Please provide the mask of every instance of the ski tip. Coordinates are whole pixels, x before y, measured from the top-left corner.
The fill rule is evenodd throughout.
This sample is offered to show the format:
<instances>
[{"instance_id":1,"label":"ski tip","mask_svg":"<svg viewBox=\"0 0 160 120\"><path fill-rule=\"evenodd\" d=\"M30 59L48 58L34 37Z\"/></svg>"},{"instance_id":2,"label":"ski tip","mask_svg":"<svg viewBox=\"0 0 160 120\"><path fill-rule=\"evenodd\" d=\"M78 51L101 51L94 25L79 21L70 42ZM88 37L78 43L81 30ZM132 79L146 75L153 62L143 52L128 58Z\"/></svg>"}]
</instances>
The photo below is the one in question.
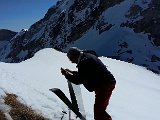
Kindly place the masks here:
<instances>
[{"instance_id":1,"label":"ski tip","mask_svg":"<svg viewBox=\"0 0 160 120\"><path fill-rule=\"evenodd\" d=\"M53 92L56 91L61 90L58 88L50 88L52 89L48 89Z\"/></svg>"}]
</instances>

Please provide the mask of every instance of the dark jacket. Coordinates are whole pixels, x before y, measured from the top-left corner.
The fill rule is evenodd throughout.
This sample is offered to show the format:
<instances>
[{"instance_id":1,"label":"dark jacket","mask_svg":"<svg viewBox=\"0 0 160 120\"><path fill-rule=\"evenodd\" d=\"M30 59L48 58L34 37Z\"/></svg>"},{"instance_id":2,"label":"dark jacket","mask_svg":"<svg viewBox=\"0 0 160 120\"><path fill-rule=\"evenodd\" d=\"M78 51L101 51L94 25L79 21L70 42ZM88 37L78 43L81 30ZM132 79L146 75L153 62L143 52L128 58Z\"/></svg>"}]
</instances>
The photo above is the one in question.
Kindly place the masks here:
<instances>
[{"instance_id":1,"label":"dark jacket","mask_svg":"<svg viewBox=\"0 0 160 120\"><path fill-rule=\"evenodd\" d=\"M83 52L85 53L82 53L81 57L77 65L78 71L73 71L73 75L66 76L67 79L73 83L78 85L79 84L83 84L86 89L91 92L96 90L96 88L98 88L102 86L107 84L116 83L115 79L112 74L108 71L106 67L97 56L93 55L94 54L87 53Z\"/></svg>"}]
</instances>

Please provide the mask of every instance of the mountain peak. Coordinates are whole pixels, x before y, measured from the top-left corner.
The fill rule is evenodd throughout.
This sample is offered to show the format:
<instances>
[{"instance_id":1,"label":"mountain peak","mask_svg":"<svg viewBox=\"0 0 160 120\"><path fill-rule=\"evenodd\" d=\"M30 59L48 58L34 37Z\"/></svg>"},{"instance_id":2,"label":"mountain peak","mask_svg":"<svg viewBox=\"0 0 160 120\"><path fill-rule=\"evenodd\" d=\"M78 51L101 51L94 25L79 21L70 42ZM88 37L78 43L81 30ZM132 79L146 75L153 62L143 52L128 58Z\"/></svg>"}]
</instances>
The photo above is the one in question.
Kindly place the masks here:
<instances>
[{"instance_id":1,"label":"mountain peak","mask_svg":"<svg viewBox=\"0 0 160 120\"><path fill-rule=\"evenodd\" d=\"M159 68L160 60L159 54L160 38L159 33L160 29L158 13L159 8L156 6L159 4L158 0L151 0L147 1L145 0L139 1L117 0L108 1L104 0L64 0L58 1L55 6L51 7L42 19L34 24L20 37L16 40L12 39L13 42L9 45L10 51L1 61L10 62L19 62L29 58L33 56L35 52L44 48L50 47L65 52L71 46L76 46L82 49L94 49L101 56L105 56L129 62L139 65L143 66L157 73L160 73L160 66Z\"/></svg>"}]
</instances>

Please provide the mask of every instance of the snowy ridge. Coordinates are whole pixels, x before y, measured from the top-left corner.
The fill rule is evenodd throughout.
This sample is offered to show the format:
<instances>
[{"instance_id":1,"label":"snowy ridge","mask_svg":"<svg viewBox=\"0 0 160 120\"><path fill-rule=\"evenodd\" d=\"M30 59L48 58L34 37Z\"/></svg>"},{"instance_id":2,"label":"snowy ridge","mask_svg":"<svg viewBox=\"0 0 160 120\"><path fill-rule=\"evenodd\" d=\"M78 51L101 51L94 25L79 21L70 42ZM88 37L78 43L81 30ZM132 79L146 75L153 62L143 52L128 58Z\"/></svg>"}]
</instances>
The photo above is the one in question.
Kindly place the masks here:
<instances>
[{"instance_id":1,"label":"snowy ridge","mask_svg":"<svg viewBox=\"0 0 160 120\"><path fill-rule=\"evenodd\" d=\"M71 64L67 58L65 53L59 52L53 49L44 49L35 54L33 58L27 60L20 63L0 63L0 95L4 95L4 91L5 92L13 93L18 95L20 101L30 106L35 110L40 113L41 113L52 120L59 120L62 116L62 110L68 111L66 106L54 94L49 91L50 88L60 88L69 98L68 86L65 78L61 75L60 70L61 67L67 68L71 69L76 70L75 64ZM108 69L112 72L115 77L117 81L116 89L115 89L111 98L110 104L107 110L112 116L114 120L159 120L160 96L159 97L160 91L159 87L160 83L160 76L155 74L150 71L146 70L146 68L135 65L121 61L108 58L104 57L99 58L106 64ZM93 120L93 111L94 97L94 93L90 93L81 85L82 94L86 113L87 120ZM64 120L68 119L68 115L65 115ZM0 101L3 101L2 97L0 97ZM2 108L0 105L0 109Z\"/></svg>"}]
</instances>

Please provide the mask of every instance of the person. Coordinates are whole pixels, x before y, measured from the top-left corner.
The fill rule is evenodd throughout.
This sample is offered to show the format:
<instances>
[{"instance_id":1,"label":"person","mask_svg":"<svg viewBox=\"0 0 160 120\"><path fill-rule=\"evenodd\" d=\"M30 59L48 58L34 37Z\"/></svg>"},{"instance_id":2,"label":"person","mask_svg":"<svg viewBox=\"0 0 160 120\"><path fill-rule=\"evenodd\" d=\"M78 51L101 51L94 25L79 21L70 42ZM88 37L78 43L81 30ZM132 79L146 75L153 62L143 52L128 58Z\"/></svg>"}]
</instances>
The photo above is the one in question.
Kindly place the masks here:
<instances>
[{"instance_id":1,"label":"person","mask_svg":"<svg viewBox=\"0 0 160 120\"><path fill-rule=\"evenodd\" d=\"M83 84L86 89L90 92L95 92L94 114L94 119L97 120L112 120L111 116L106 112L106 109L109 103L110 98L113 90L114 90L116 83L116 81L114 77L111 73L112 72L108 71L106 67L98 57L97 55L92 52L83 51L76 47L72 47L68 50L67 55L67 56L72 63L76 63L77 65L78 71L74 71L67 69L61 68L61 72L65 77L67 79L71 82L77 85L82 84Z\"/></svg>"}]
</instances>

